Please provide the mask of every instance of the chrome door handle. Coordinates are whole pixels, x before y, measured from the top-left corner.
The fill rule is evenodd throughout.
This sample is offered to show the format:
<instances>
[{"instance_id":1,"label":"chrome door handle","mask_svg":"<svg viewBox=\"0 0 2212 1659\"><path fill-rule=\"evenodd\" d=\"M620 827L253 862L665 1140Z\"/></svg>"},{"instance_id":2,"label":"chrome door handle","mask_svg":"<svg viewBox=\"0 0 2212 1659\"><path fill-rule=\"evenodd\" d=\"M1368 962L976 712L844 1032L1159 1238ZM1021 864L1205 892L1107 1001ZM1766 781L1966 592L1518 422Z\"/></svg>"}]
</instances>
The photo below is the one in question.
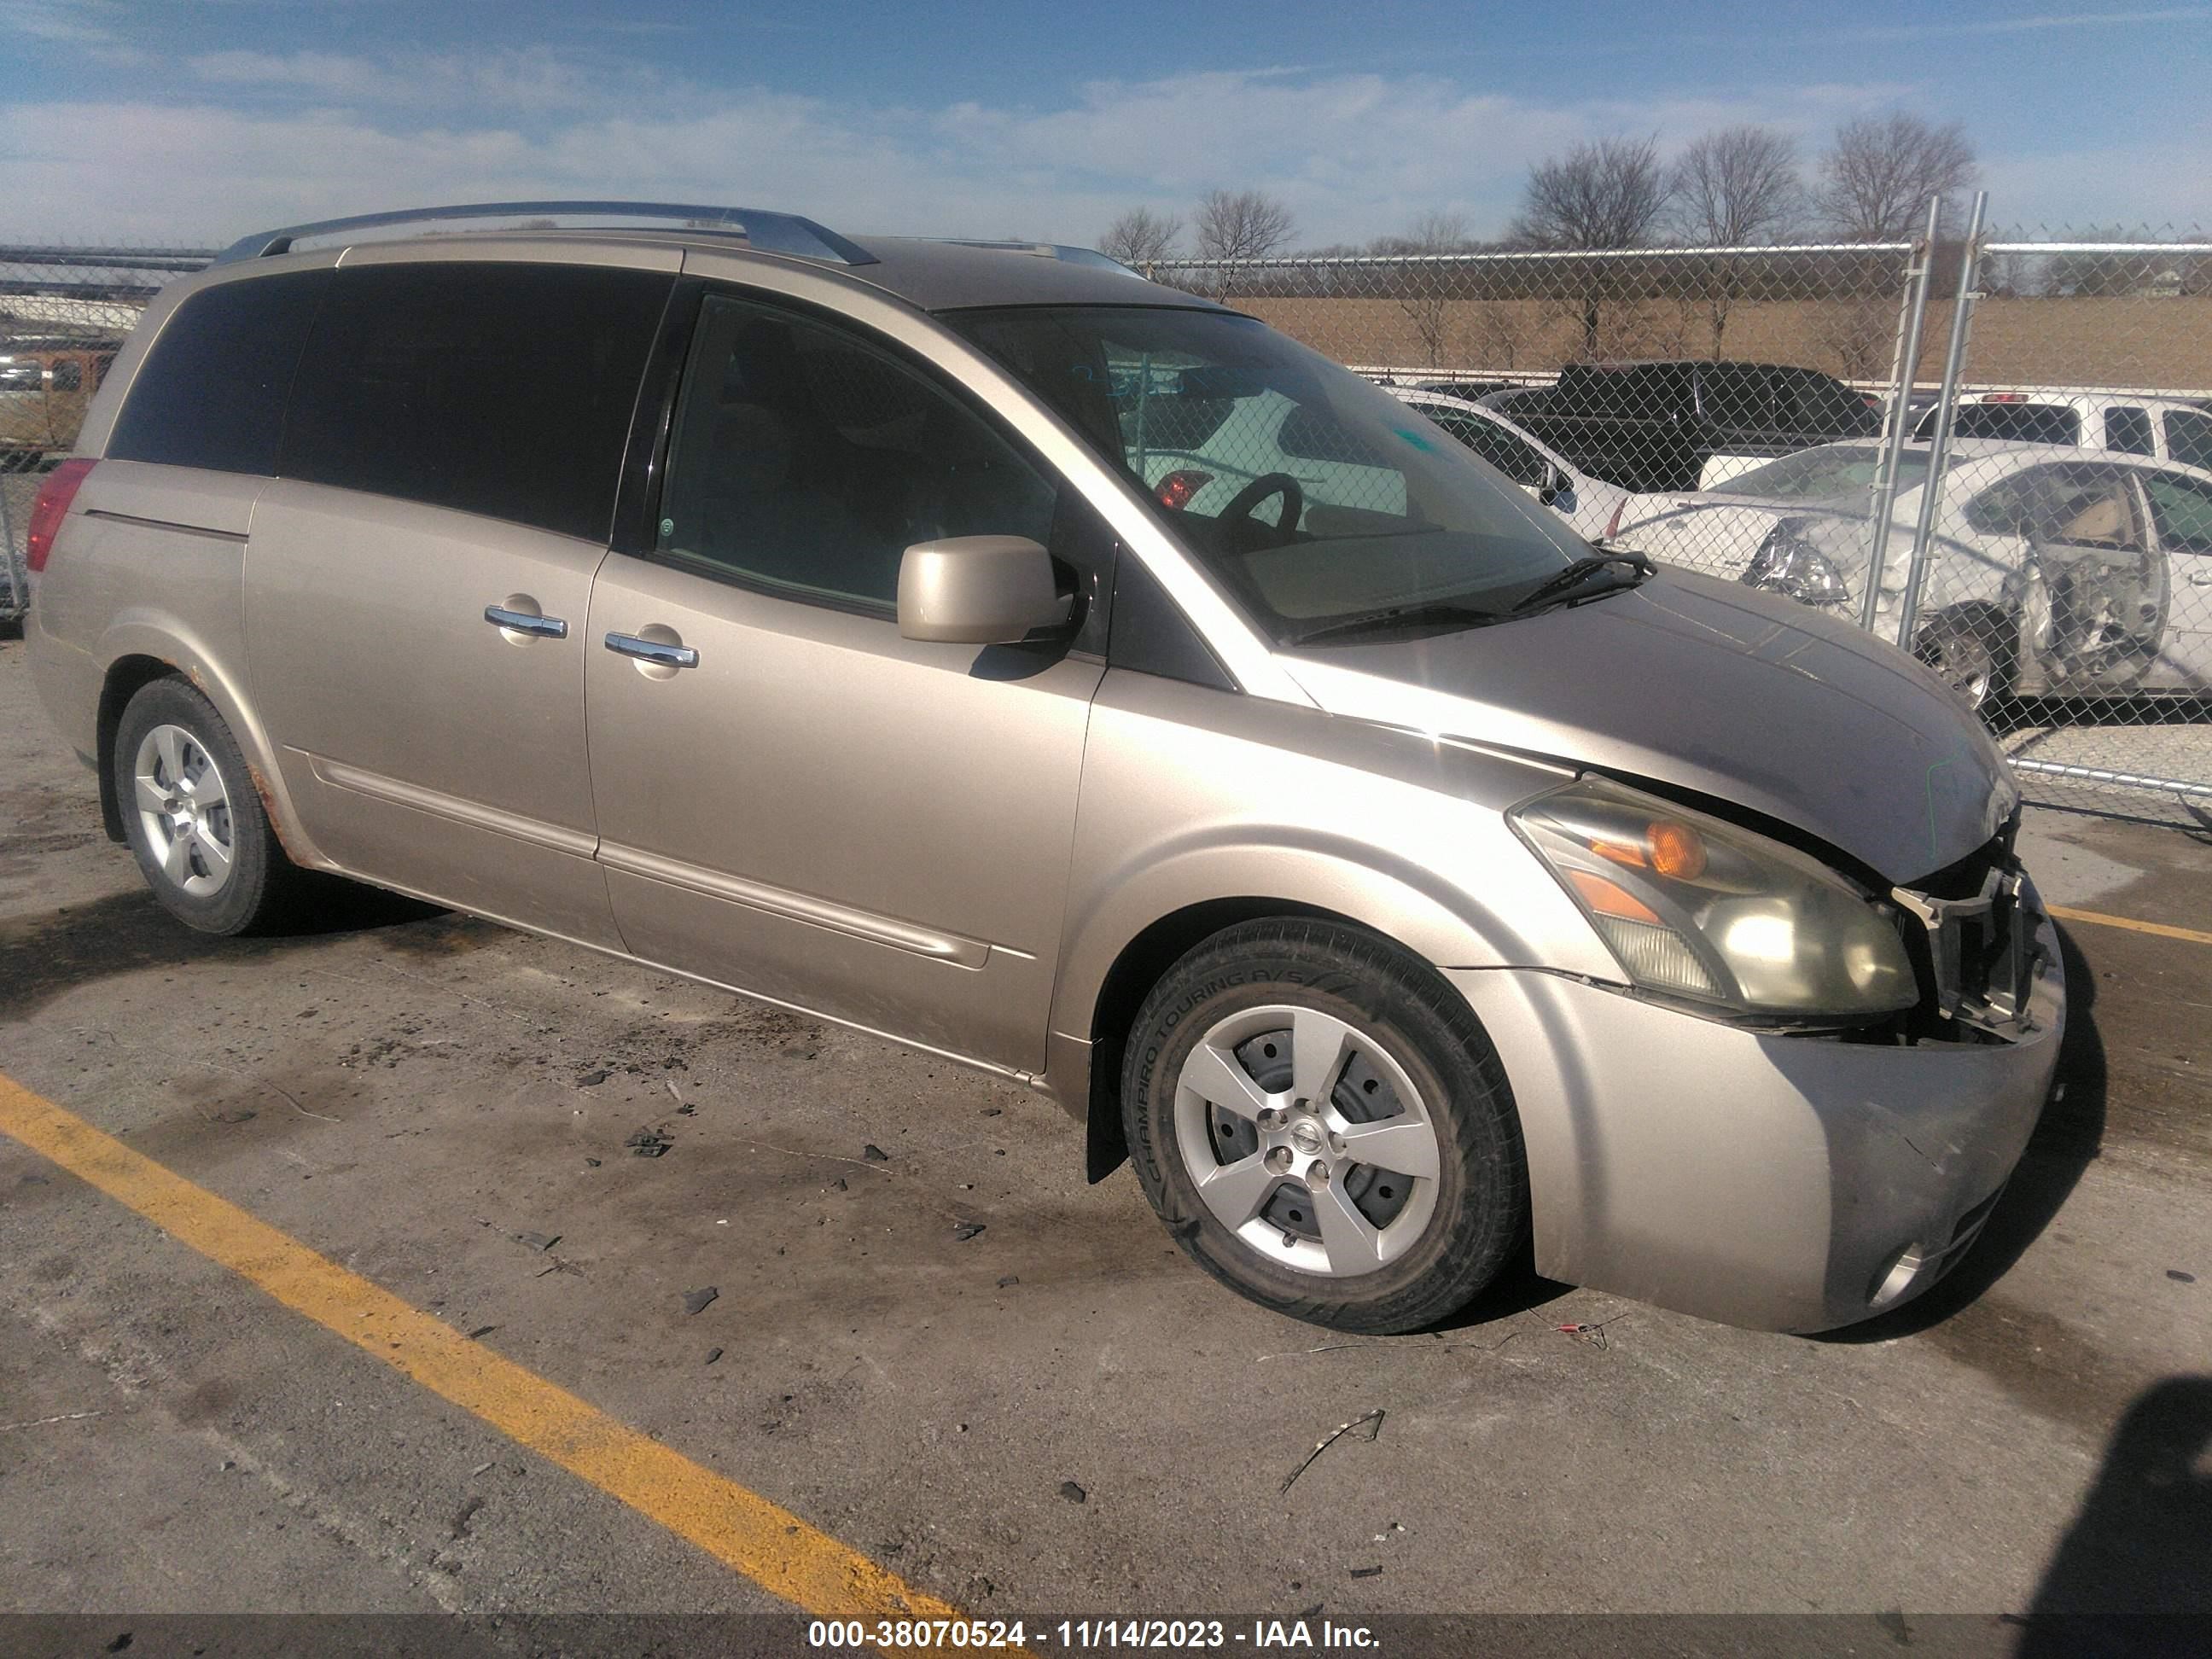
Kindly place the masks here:
<instances>
[{"instance_id":1,"label":"chrome door handle","mask_svg":"<svg viewBox=\"0 0 2212 1659\"><path fill-rule=\"evenodd\" d=\"M694 647L671 645L617 632L610 632L605 638L605 647L615 653L650 663L680 669L695 667L698 661L698 653Z\"/></svg>"},{"instance_id":2,"label":"chrome door handle","mask_svg":"<svg viewBox=\"0 0 2212 1659\"><path fill-rule=\"evenodd\" d=\"M566 639L568 630L568 623L563 619L521 612L495 605L488 605L483 614L486 622L502 629L544 638Z\"/></svg>"},{"instance_id":3,"label":"chrome door handle","mask_svg":"<svg viewBox=\"0 0 2212 1659\"><path fill-rule=\"evenodd\" d=\"M2202 587L2212 587L2212 571L2197 571L2191 573L2188 580L2191 585Z\"/></svg>"}]
</instances>

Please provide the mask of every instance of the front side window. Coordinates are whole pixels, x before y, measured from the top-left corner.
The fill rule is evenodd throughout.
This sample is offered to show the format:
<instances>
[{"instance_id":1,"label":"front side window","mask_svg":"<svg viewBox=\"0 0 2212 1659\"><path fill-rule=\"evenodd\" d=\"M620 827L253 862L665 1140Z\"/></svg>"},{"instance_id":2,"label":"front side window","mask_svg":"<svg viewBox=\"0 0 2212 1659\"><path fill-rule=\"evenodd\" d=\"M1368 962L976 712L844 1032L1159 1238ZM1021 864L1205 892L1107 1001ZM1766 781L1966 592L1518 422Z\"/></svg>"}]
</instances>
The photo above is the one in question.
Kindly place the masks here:
<instances>
[{"instance_id":1,"label":"front side window","mask_svg":"<svg viewBox=\"0 0 2212 1659\"><path fill-rule=\"evenodd\" d=\"M64 360L53 364L52 387L56 392L74 392L82 389L82 365L75 360Z\"/></svg>"},{"instance_id":2,"label":"front side window","mask_svg":"<svg viewBox=\"0 0 2212 1659\"><path fill-rule=\"evenodd\" d=\"M301 363L282 458L284 476L492 517L604 543L611 527L623 451L647 353L673 282L667 275L626 269L519 262L495 264L428 261L340 270Z\"/></svg>"},{"instance_id":3,"label":"front side window","mask_svg":"<svg viewBox=\"0 0 2212 1659\"><path fill-rule=\"evenodd\" d=\"M1968 504L1966 515L1970 525L1985 533L2021 538L2037 544L2093 547L2107 550L2141 552L2144 546L2142 530L2125 469L2104 465L2071 464L2028 468L1991 485Z\"/></svg>"},{"instance_id":4,"label":"front side window","mask_svg":"<svg viewBox=\"0 0 2212 1659\"><path fill-rule=\"evenodd\" d=\"M1712 423L1725 428L1767 429L1778 424L1773 372L1762 367L1727 366L1699 369L1698 377L1700 410Z\"/></svg>"},{"instance_id":5,"label":"front side window","mask_svg":"<svg viewBox=\"0 0 2212 1659\"><path fill-rule=\"evenodd\" d=\"M902 552L916 542L975 535L1014 535L1051 547L1058 495L1054 486L984 420L912 367L838 329L749 301L711 295L703 303L663 494L657 544L662 554L704 564L796 598L894 611Z\"/></svg>"},{"instance_id":6,"label":"front side window","mask_svg":"<svg viewBox=\"0 0 2212 1659\"><path fill-rule=\"evenodd\" d=\"M1540 453L1531 445L1492 423L1477 417L1449 411L1424 410L1434 422L1516 483L1534 488L1544 486L1549 478L1549 465Z\"/></svg>"},{"instance_id":7,"label":"front side window","mask_svg":"<svg viewBox=\"0 0 2212 1659\"><path fill-rule=\"evenodd\" d=\"M1253 319L1220 312L1135 307L955 312L945 317L1086 435L1098 454L1148 496L1173 532L1278 641L1290 642L1345 620L1448 604L1503 615L1513 600L1588 551L1587 544L1388 392Z\"/></svg>"},{"instance_id":8,"label":"front side window","mask_svg":"<svg viewBox=\"0 0 2212 1659\"><path fill-rule=\"evenodd\" d=\"M2212 485L2175 474L2146 470L2141 475L2160 540L2164 548L2198 554L2212 554Z\"/></svg>"}]
</instances>

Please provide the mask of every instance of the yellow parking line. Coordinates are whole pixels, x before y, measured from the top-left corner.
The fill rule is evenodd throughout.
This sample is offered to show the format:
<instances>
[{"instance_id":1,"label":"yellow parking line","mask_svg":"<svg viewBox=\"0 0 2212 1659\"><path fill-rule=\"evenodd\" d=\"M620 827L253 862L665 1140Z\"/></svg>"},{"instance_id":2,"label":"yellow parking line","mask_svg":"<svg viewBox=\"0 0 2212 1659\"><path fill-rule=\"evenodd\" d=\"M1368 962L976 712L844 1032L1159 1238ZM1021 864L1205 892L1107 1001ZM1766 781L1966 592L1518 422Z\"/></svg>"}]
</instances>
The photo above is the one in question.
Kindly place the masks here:
<instances>
[{"instance_id":1,"label":"yellow parking line","mask_svg":"<svg viewBox=\"0 0 2212 1659\"><path fill-rule=\"evenodd\" d=\"M2046 905L2047 912L2055 918L2093 925L2108 927L2197 944L2212 945L2212 933L2169 925L2141 921L2064 906Z\"/></svg>"},{"instance_id":2,"label":"yellow parking line","mask_svg":"<svg viewBox=\"0 0 2212 1659\"><path fill-rule=\"evenodd\" d=\"M0 1074L0 1129L268 1294L670 1530L781 1599L817 1617L851 1620L960 1618L957 1609L921 1591L773 1502L697 1464L443 1323Z\"/></svg>"}]
</instances>

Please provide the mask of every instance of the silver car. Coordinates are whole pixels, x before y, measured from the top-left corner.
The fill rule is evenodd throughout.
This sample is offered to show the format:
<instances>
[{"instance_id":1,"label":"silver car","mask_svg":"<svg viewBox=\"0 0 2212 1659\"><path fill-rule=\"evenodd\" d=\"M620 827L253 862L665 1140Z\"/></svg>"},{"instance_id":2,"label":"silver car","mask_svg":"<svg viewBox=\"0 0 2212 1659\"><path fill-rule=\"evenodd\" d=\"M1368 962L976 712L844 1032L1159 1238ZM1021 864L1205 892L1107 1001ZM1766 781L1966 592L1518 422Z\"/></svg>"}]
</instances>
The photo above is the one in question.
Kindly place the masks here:
<instances>
[{"instance_id":1,"label":"silver car","mask_svg":"<svg viewBox=\"0 0 2212 1659\"><path fill-rule=\"evenodd\" d=\"M42 698L98 779L101 811L170 910L216 933L278 926L326 872L419 896L915 1045L1044 1091L1080 1122L1094 1179L1127 1160L1175 1240L1209 1273L1267 1307L1353 1331L1417 1328L1466 1305L1525 1247L1541 1273L1740 1324L1811 1331L1867 1317L1924 1291L1972 1240L2021 1154L2048 1089L2065 1014L2056 938L2012 849L2019 802L1999 753L1944 686L1908 658L1784 598L1598 550L1413 408L1250 319L1059 250L843 237L804 220L738 210L535 204L390 216L254 236L151 307L34 513L29 653ZM1234 447L1292 427L1365 492L1314 492ZM596 228L484 230L495 215L593 222Z\"/></svg>"}]
</instances>

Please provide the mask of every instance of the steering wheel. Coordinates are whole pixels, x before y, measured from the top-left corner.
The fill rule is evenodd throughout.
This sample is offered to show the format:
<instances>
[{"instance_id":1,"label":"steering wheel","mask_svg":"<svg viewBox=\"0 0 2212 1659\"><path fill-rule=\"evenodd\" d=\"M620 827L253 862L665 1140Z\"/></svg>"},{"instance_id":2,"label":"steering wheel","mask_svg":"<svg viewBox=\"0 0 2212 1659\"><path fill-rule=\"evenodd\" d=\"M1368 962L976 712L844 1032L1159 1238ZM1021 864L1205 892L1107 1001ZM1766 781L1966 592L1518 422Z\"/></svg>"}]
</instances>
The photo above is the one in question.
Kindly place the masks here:
<instances>
[{"instance_id":1,"label":"steering wheel","mask_svg":"<svg viewBox=\"0 0 2212 1659\"><path fill-rule=\"evenodd\" d=\"M1282 504L1276 528L1283 541L1287 542L1303 514L1304 501L1302 487L1296 478L1284 472L1272 472L1255 477L1237 492L1219 514L1218 522L1229 528L1243 524L1248 532L1261 527L1249 515L1259 504L1271 497L1279 495Z\"/></svg>"}]
</instances>

